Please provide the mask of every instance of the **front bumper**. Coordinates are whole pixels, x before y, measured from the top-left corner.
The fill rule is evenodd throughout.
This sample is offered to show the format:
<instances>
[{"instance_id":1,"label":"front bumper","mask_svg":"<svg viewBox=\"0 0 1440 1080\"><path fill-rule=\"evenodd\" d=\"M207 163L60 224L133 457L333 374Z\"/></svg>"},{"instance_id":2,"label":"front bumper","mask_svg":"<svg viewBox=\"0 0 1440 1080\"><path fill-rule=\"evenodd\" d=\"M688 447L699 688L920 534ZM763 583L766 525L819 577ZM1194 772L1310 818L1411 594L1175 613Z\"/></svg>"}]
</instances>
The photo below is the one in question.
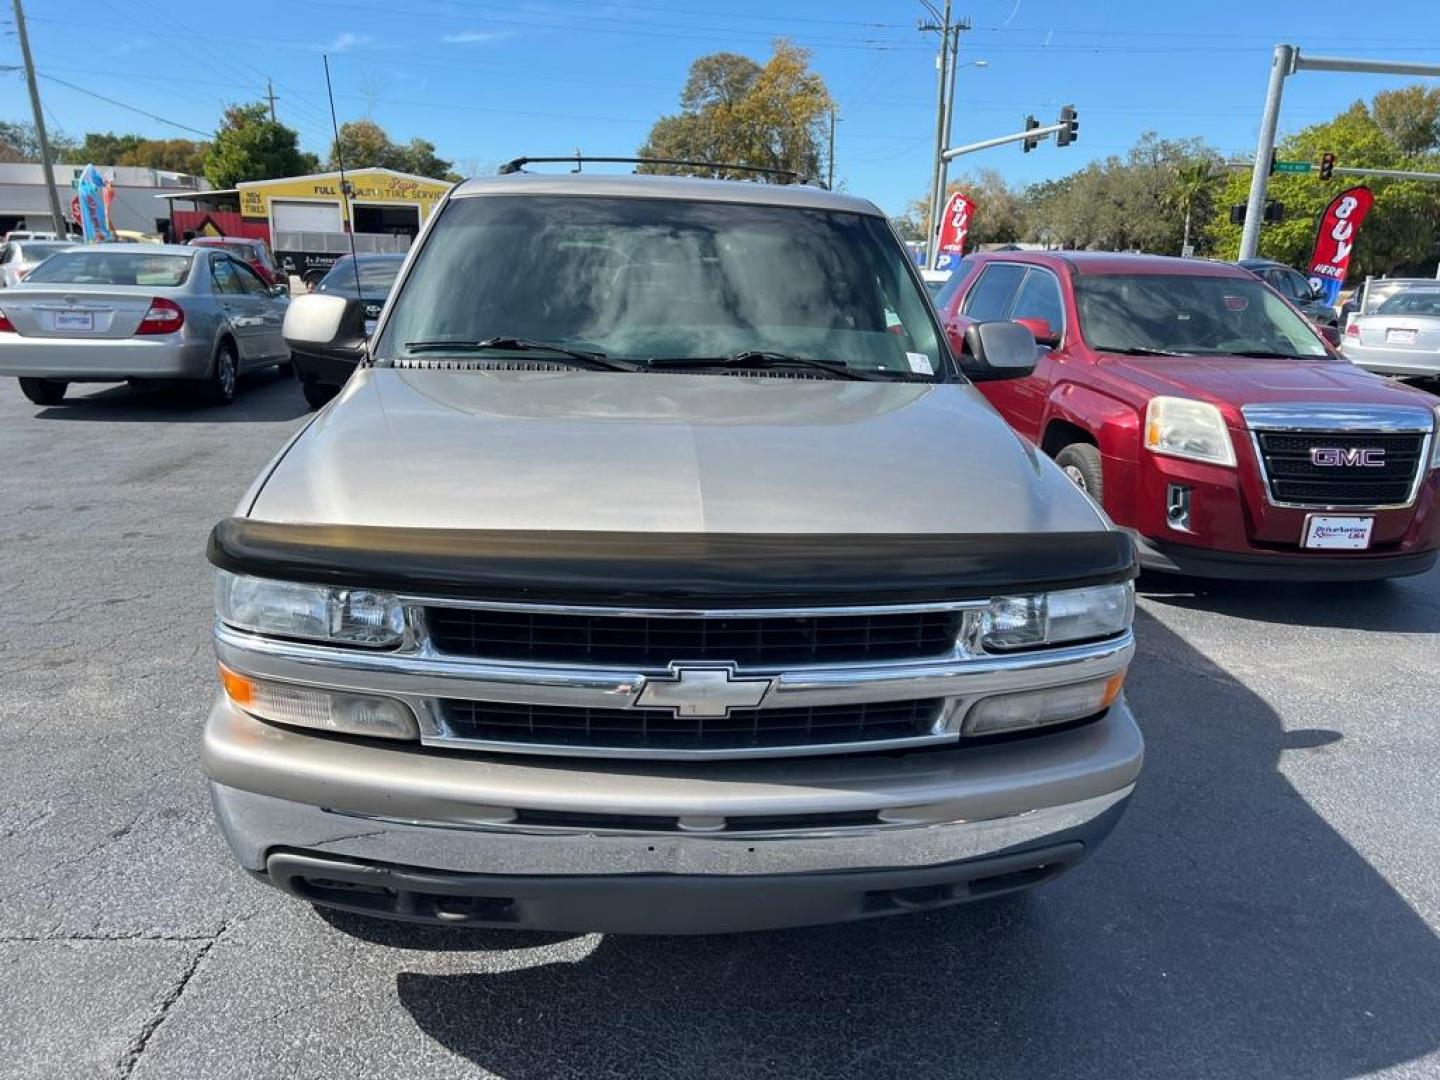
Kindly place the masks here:
<instances>
[{"instance_id":1,"label":"front bumper","mask_svg":"<svg viewBox=\"0 0 1440 1080\"><path fill-rule=\"evenodd\" d=\"M175 335L160 335L109 340L92 339L20 337L10 333L0 343L0 376L33 377L77 382L92 381L120 381L130 377L190 379L202 379L208 375L212 358L212 343L180 333Z\"/></svg>"},{"instance_id":2,"label":"front bumper","mask_svg":"<svg viewBox=\"0 0 1440 1080\"><path fill-rule=\"evenodd\" d=\"M1311 552L1302 553L1270 552L1237 553L1150 540L1137 534L1135 538L1140 565L1147 570L1193 577L1238 580L1287 581L1371 581L1426 573L1434 566L1440 553L1435 550L1390 554L1366 554L1327 555Z\"/></svg>"},{"instance_id":3,"label":"front bumper","mask_svg":"<svg viewBox=\"0 0 1440 1080\"><path fill-rule=\"evenodd\" d=\"M449 753L300 734L256 721L220 700L206 726L203 757L221 827L242 866L313 902L410 920L562 930L663 933L717 932L839 921L958 902L1044 881L1092 851L1121 814L1141 767L1144 742L1123 700L1088 725L1004 743L880 755L706 763L626 762Z\"/></svg>"}]
</instances>

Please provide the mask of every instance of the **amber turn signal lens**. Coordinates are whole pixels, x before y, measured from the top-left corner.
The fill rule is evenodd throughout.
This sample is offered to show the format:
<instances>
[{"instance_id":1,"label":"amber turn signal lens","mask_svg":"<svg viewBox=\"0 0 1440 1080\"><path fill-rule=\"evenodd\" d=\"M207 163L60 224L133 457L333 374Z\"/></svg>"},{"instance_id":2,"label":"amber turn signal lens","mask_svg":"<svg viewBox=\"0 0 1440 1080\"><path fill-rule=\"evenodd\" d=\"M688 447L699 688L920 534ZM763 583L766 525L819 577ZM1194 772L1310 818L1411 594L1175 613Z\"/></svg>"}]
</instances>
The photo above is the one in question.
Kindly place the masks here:
<instances>
[{"instance_id":1,"label":"amber turn signal lens","mask_svg":"<svg viewBox=\"0 0 1440 1080\"><path fill-rule=\"evenodd\" d=\"M255 684L245 677L226 667L222 663L219 667L220 680L227 695L237 705L245 706L253 703L255 696Z\"/></svg>"},{"instance_id":2,"label":"amber turn signal lens","mask_svg":"<svg viewBox=\"0 0 1440 1080\"><path fill-rule=\"evenodd\" d=\"M1128 670L1121 670L1107 682L1102 701L1102 707L1109 707L1120 695Z\"/></svg>"}]
</instances>

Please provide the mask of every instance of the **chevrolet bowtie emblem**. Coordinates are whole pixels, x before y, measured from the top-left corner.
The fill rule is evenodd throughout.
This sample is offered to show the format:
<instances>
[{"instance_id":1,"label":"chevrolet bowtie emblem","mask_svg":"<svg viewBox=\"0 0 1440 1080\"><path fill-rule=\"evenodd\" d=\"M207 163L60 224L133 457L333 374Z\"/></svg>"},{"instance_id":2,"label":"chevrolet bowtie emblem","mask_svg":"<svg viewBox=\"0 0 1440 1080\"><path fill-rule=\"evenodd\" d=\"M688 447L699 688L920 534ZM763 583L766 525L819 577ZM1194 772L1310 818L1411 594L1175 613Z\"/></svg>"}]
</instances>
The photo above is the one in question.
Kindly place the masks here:
<instances>
[{"instance_id":1,"label":"chevrolet bowtie emblem","mask_svg":"<svg viewBox=\"0 0 1440 1080\"><path fill-rule=\"evenodd\" d=\"M727 717L732 709L758 707L773 683L773 679L765 677L736 677L734 665L702 666L675 663L670 665L670 677L647 678L635 701L635 707L670 709L678 717Z\"/></svg>"}]
</instances>

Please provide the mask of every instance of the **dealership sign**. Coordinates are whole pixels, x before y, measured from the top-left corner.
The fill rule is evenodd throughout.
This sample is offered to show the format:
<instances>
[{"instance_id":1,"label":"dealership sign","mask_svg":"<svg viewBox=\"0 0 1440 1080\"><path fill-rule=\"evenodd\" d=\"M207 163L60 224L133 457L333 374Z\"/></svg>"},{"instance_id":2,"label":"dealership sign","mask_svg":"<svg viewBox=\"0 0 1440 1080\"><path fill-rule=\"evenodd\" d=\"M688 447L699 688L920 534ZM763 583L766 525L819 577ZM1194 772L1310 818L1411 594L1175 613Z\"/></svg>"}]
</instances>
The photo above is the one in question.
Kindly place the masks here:
<instances>
[{"instance_id":1,"label":"dealership sign","mask_svg":"<svg viewBox=\"0 0 1440 1080\"><path fill-rule=\"evenodd\" d=\"M1355 187L1342 192L1333 199L1322 216L1314 250L1309 266L1309 276L1312 284L1322 288L1326 304L1333 305L1346 278L1350 259L1358 230L1373 202L1373 193L1367 187Z\"/></svg>"},{"instance_id":2,"label":"dealership sign","mask_svg":"<svg viewBox=\"0 0 1440 1080\"><path fill-rule=\"evenodd\" d=\"M941 218L941 225L938 240L939 257L936 261L937 270L949 268L963 255L974 207L973 201L960 192L955 192L948 200Z\"/></svg>"}]
</instances>

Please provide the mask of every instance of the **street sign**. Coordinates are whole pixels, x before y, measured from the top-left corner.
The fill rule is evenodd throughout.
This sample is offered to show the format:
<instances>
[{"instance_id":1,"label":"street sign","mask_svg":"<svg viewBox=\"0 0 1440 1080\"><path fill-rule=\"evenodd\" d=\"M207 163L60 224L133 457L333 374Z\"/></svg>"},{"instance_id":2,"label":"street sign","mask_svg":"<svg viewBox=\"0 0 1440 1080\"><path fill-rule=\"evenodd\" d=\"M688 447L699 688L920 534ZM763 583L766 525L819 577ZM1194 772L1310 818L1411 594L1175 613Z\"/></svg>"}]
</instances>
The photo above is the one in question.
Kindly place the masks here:
<instances>
[{"instance_id":1,"label":"street sign","mask_svg":"<svg viewBox=\"0 0 1440 1080\"><path fill-rule=\"evenodd\" d=\"M1274 171L1277 173L1309 173L1312 169L1312 164L1309 162L1297 161L1276 161L1274 165Z\"/></svg>"},{"instance_id":2,"label":"street sign","mask_svg":"<svg viewBox=\"0 0 1440 1080\"><path fill-rule=\"evenodd\" d=\"M1193 258L1195 251L1195 245L1188 243L1182 244L1181 257L1184 258Z\"/></svg>"}]
</instances>

